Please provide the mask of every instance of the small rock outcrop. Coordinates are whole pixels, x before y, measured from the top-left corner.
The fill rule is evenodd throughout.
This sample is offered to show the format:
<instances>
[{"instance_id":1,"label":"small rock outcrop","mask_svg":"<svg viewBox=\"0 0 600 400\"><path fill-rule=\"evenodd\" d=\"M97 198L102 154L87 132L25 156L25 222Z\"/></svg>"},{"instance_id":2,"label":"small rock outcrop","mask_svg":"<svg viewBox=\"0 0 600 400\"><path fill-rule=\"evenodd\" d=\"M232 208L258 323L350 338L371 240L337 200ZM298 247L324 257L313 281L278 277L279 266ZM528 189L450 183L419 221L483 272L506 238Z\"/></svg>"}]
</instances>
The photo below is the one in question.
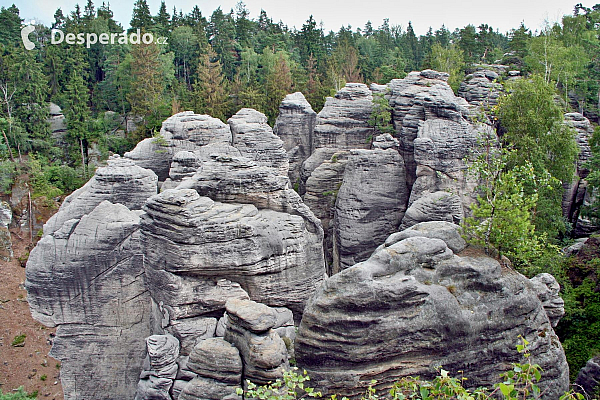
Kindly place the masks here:
<instances>
[{"instance_id":1,"label":"small rock outcrop","mask_svg":"<svg viewBox=\"0 0 600 400\"><path fill-rule=\"evenodd\" d=\"M289 170L288 174L290 181L293 185L299 184L302 163L312 154L314 143L314 129L316 121L316 114L302 93L298 92L288 95L284 98L279 108L279 113L273 129L274 133L282 139L289 161Z\"/></svg>"},{"instance_id":2,"label":"small rock outcrop","mask_svg":"<svg viewBox=\"0 0 600 400\"><path fill-rule=\"evenodd\" d=\"M12 258L13 254L11 237L9 227L12 221L12 210L9 203L4 201L0 201L0 260L9 262Z\"/></svg>"},{"instance_id":3,"label":"small rock outcrop","mask_svg":"<svg viewBox=\"0 0 600 400\"><path fill-rule=\"evenodd\" d=\"M545 370L540 385L546 399L556 399L569 388L568 368L563 350L533 283L513 270L503 269L496 260L486 257L459 257L447 245L457 246L459 235L446 233L439 236L450 238L449 243L435 237L437 226L413 227L412 232L397 234L376 250L370 258L327 279L307 305L296 339L296 358L300 366L308 371L314 387L357 399L374 378L379 389L389 388L396 379L406 376L418 376L428 380L437 375L440 366L454 374L468 370L468 386L490 386L497 381L499 373L506 371L512 362L520 362L520 355L513 350L522 334L530 343L531 357Z\"/></svg>"},{"instance_id":4,"label":"small rock outcrop","mask_svg":"<svg viewBox=\"0 0 600 400\"><path fill-rule=\"evenodd\" d=\"M224 339L234 345L240 352L243 364L244 380L249 380L258 384L266 384L282 377L285 369L289 368L287 349L285 343L278 334L272 328L276 327L278 320L278 313L273 309L265 305L246 300L229 300L226 304L228 319Z\"/></svg>"},{"instance_id":5,"label":"small rock outcrop","mask_svg":"<svg viewBox=\"0 0 600 400\"><path fill-rule=\"evenodd\" d=\"M243 365L238 349L228 342L221 338L212 338L199 341L191 352L187 367L197 375L183 387L179 400L208 400L241 399L236 393L236 389L242 387L242 377Z\"/></svg>"},{"instance_id":6,"label":"small rock outcrop","mask_svg":"<svg viewBox=\"0 0 600 400\"><path fill-rule=\"evenodd\" d=\"M320 148L324 147L340 149L370 148L371 139L376 133L375 129L367 124L373 110L373 96L371 91L366 85L357 83L348 83L345 87L338 91L334 97L328 97L322 110L318 113L314 130L314 148Z\"/></svg>"},{"instance_id":7,"label":"small rock outcrop","mask_svg":"<svg viewBox=\"0 0 600 400\"><path fill-rule=\"evenodd\" d=\"M580 371L576 379L575 384L578 387L586 394L591 397L597 394L598 389L600 386L600 356L597 356L590 359L586 364Z\"/></svg>"},{"instance_id":8,"label":"small rock outcrop","mask_svg":"<svg viewBox=\"0 0 600 400\"><path fill-rule=\"evenodd\" d=\"M267 123L267 117L263 114L253 109L243 108L234 115L228 121L233 137L232 143L240 152L241 156L245 157L252 160L259 166L263 166L275 169L279 175L288 176L289 162L283 142L279 137L274 134L272 129Z\"/></svg>"},{"instance_id":9,"label":"small rock outcrop","mask_svg":"<svg viewBox=\"0 0 600 400\"><path fill-rule=\"evenodd\" d=\"M488 111L498 104L498 100L500 96L504 91L502 84L498 82L500 75L495 71L488 69L482 68L466 76L464 80L460 84L458 91L458 96L466 99L469 103L482 108L483 110Z\"/></svg>"},{"instance_id":10,"label":"small rock outcrop","mask_svg":"<svg viewBox=\"0 0 600 400\"><path fill-rule=\"evenodd\" d=\"M140 375L140 379L135 397L135 400L171 400L171 390L178 371L178 366L176 362L179 355L179 341L174 337L170 335L152 335L146 339L147 353L144 369Z\"/></svg>"}]
</instances>

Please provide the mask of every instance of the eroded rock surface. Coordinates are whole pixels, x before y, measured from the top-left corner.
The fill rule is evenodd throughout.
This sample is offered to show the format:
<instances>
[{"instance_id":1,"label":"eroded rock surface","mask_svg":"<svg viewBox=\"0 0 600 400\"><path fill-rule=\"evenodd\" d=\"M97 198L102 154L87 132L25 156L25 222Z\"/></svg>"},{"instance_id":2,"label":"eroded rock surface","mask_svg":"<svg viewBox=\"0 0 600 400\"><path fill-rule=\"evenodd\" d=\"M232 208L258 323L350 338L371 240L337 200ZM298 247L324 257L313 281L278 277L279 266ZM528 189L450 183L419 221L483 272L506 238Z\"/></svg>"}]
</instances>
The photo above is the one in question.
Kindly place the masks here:
<instances>
[{"instance_id":1,"label":"eroded rock surface","mask_svg":"<svg viewBox=\"0 0 600 400\"><path fill-rule=\"evenodd\" d=\"M279 113L273 129L274 133L280 137L283 142L289 161L289 171L288 175L293 186L299 183L302 164L312 153L314 145L314 129L316 121L316 114L302 93L297 92L288 95L284 98L279 108Z\"/></svg>"},{"instance_id":2,"label":"eroded rock surface","mask_svg":"<svg viewBox=\"0 0 600 400\"><path fill-rule=\"evenodd\" d=\"M597 393L598 388L600 385L600 356L596 356L589 360L584 367L580 371L576 379L575 384L579 386L588 396L592 396Z\"/></svg>"},{"instance_id":3,"label":"eroded rock surface","mask_svg":"<svg viewBox=\"0 0 600 400\"><path fill-rule=\"evenodd\" d=\"M380 246L369 259L328 278L308 304L296 340L296 354L298 365L307 370L313 385L321 389L359 399L373 378L379 389L388 388L401 376L415 376L430 379L438 374L436 368L441 366L455 376L460 371L468 371L468 386L490 386L498 380L498 374L508 369L511 362L520 362L520 355L513 350L522 334L530 343L531 356L544 370L540 386L545 393L544 398L555 399L568 389L568 368L563 350L533 284L519 273L501 267L497 261L486 257L461 257L454 254L443 240L424 236L409 237Z\"/></svg>"},{"instance_id":4,"label":"eroded rock surface","mask_svg":"<svg viewBox=\"0 0 600 400\"><path fill-rule=\"evenodd\" d=\"M483 110L488 111L498 104L498 100L500 96L504 91L502 84L498 82L500 75L495 71L488 69L482 68L466 76L464 80L460 84L458 91L458 96L465 98L471 104L481 107Z\"/></svg>"},{"instance_id":5,"label":"eroded rock surface","mask_svg":"<svg viewBox=\"0 0 600 400\"><path fill-rule=\"evenodd\" d=\"M73 213L70 220L60 214L72 209L68 206L57 213L55 220L66 219L61 227L47 232L31 252L26 268L28 300L34 318L45 325L58 327L50 355L61 361L61 380L66 399L96 399L133 398L145 351L145 337L150 336L150 299L143 276L144 271L139 228L140 211L130 211L127 207L104 200L85 215L78 217ZM73 197L70 204L77 204L79 200ZM88 201L79 204L91 205ZM83 189L82 196L88 193Z\"/></svg>"},{"instance_id":6,"label":"eroded rock surface","mask_svg":"<svg viewBox=\"0 0 600 400\"><path fill-rule=\"evenodd\" d=\"M403 217L408 197L404 164L400 154L394 149L383 150L375 149L373 150L351 150L345 168L342 184L338 191L335 206L333 263L332 273L336 273L368 258L376 247L392 233L396 231Z\"/></svg>"}]
</instances>

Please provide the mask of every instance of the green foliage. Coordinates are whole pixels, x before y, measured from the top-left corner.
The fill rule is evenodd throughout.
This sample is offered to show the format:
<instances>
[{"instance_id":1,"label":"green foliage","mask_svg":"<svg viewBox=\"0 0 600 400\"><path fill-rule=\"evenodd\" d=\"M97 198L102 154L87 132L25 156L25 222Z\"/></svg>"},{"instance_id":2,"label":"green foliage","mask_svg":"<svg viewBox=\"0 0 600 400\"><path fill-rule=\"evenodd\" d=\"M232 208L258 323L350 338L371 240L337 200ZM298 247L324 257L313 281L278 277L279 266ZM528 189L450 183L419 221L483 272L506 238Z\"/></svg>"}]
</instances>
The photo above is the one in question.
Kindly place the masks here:
<instances>
[{"instance_id":1,"label":"green foliage","mask_svg":"<svg viewBox=\"0 0 600 400\"><path fill-rule=\"evenodd\" d=\"M454 91L456 93L464 76L464 69L466 65L464 61L464 53L458 46L454 44L444 47L439 43L435 43L432 47L428 62L430 68L442 72L446 72L450 75L448 82Z\"/></svg>"},{"instance_id":2,"label":"green foliage","mask_svg":"<svg viewBox=\"0 0 600 400\"><path fill-rule=\"evenodd\" d=\"M388 101L383 93L375 93L373 97L373 107L368 124L376 129L379 133L388 133L392 134L396 132L392 123L392 109Z\"/></svg>"},{"instance_id":3,"label":"green foliage","mask_svg":"<svg viewBox=\"0 0 600 400\"><path fill-rule=\"evenodd\" d=\"M301 375L297 373L297 367L284 372L282 379L277 379L274 383L263 386L259 386L247 380L248 390L244 393L243 389L238 389L237 394L245 394L246 397L264 400L287 400L311 398L318 398L322 397L321 393L306 385L310 379L305 369Z\"/></svg>"},{"instance_id":4,"label":"green foliage","mask_svg":"<svg viewBox=\"0 0 600 400\"><path fill-rule=\"evenodd\" d=\"M14 391L11 393L2 393L2 391L0 388L0 400L25 400L36 399L38 394L37 391L33 392L34 393L29 394L25 391L23 387L19 387L16 391Z\"/></svg>"},{"instance_id":5,"label":"green foliage","mask_svg":"<svg viewBox=\"0 0 600 400\"><path fill-rule=\"evenodd\" d=\"M543 236L539 237L533 223L533 213L536 207L538 199L537 189L549 185L551 179L547 174L540 176L536 175L533 166L528 162L508 168L508 160L512 158L514 152L503 151L497 148L494 143L488 143L483 145L486 151L479 154L470 167L470 171L481 184L478 188L479 195L476 202L471 205L473 215L465 219L462 226L466 240L471 243L483 246L489 255L495 249L499 258L503 255L507 256L514 262L520 265L526 265L539 256L544 246ZM525 192L526 187L535 188L533 193L529 194Z\"/></svg>"},{"instance_id":6,"label":"green foliage","mask_svg":"<svg viewBox=\"0 0 600 400\"><path fill-rule=\"evenodd\" d=\"M526 193L532 195L537 192L539 199L534 216L534 223L539 233L546 233L550 239L567 230L561 210L562 184L571 182L573 178L575 159L578 153L574 132L563 123L563 111L554 102L554 90L539 76L534 76L530 79L518 80L510 87L511 91L509 95L502 98L496 110L502 126L506 131L502 139L506 148L514 149L507 160L508 167L531 165L536 176L544 176L548 174L553 178L539 190L528 182L524 187Z\"/></svg>"},{"instance_id":7,"label":"green foliage","mask_svg":"<svg viewBox=\"0 0 600 400\"><path fill-rule=\"evenodd\" d=\"M19 165L18 162L14 162L7 160L3 161L0 161L0 192L9 193L12 187L14 180L17 175L17 169Z\"/></svg>"},{"instance_id":8,"label":"green foliage","mask_svg":"<svg viewBox=\"0 0 600 400\"><path fill-rule=\"evenodd\" d=\"M25 334L21 334L14 337L13 341L11 342L11 346L16 347L24 347L25 343L26 336Z\"/></svg>"},{"instance_id":9,"label":"green foliage","mask_svg":"<svg viewBox=\"0 0 600 400\"><path fill-rule=\"evenodd\" d=\"M598 195L600 188L600 128L596 127L589 143L591 151L591 157L589 158L585 167L591 169L586 179L594 196L591 196L592 201L590 205L585 205L582 210L583 215L591 219L597 224L600 220L600 196Z\"/></svg>"}]
</instances>

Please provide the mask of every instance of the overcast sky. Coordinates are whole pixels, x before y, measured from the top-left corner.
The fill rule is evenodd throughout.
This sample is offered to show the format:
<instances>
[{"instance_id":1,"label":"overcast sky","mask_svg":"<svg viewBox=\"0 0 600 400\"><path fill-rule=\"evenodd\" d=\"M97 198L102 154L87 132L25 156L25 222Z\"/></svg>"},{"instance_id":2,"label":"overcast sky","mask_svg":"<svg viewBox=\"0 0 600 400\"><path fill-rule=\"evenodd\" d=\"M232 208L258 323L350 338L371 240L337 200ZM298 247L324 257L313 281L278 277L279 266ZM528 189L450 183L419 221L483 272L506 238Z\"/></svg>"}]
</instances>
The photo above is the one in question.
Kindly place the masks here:
<instances>
[{"instance_id":1,"label":"overcast sky","mask_svg":"<svg viewBox=\"0 0 600 400\"><path fill-rule=\"evenodd\" d=\"M374 27L379 27L384 18L389 18L391 25L400 25L405 28L410 20L417 35L425 34L430 26L435 30L445 24L448 29L461 28L470 23L476 26L484 22L503 33L519 26L521 20L534 31L542 26L545 20L552 22L559 21L563 14L571 14L575 5L580 0L506 0L486 1L464 0L458 1L436 0L430 1L378 0L244 0L252 18L256 18L263 8L276 23L280 20L290 27L300 28L312 13L317 23L322 22L326 31L332 30L336 31L342 26L351 25L354 31L357 27L363 27L367 21L371 21ZM51 24L55 10L60 7L65 15L73 9L78 2L83 10L86 0L0 0L0 6L7 7L14 3L21 11L20 16L28 21L34 18L46 25ZM206 18L219 6L227 13L239 0L166 0L167 9L171 14L173 6L187 14L197 4ZM126 29L131 18L134 1L112 0L110 4L116 18ZM153 15L157 13L161 0L147 0ZM590 7L597 3L583 1L584 6ZM95 6L102 5L102 0L94 0Z\"/></svg>"}]
</instances>

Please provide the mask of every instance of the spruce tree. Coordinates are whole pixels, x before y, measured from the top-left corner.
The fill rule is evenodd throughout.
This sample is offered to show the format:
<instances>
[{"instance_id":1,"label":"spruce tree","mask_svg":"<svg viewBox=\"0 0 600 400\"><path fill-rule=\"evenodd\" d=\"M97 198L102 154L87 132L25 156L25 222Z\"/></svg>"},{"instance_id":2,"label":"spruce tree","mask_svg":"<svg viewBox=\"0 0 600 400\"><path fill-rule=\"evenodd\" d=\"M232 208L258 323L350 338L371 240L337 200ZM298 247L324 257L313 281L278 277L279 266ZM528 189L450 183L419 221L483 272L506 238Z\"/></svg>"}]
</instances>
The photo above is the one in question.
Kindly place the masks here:
<instances>
[{"instance_id":1,"label":"spruce tree","mask_svg":"<svg viewBox=\"0 0 600 400\"><path fill-rule=\"evenodd\" d=\"M133 9L132 18L130 22L130 28L127 32L134 32L138 29L146 28L147 31L152 27L153 23L153 19L151 15L149 7L146 0L136 0L135 4Z\"/></svg>"},{"instance_id":2,"label":"spruce tree","mask_svg":"<svg viewBox=\"0 0 600 400\"><path fill-rule=\"evenodd\" d=\"M207 114L225 121L228 108L227 105L227 94L225 89L224 78L221 65L212 47L208 47L206 52L200 58L197 74L197 81L194 86L194 110L199 113Z\"/></svg>"},{"instance_id":3,"label":"spruce tree","mask_svg":"<svg viewBox=\"0 0 600 400\"><path fill-rule=\"evenodd\" d=\"M0 43L9 46L17 46L21 40L20 33L22 20L19 15L19 10L14 4L8 8L2 7L0 9L0 30Z\"/></svg>"},{"instance_id":4,"label":"spruce tree","mask_svg":"<svg viewBox=\"0 0 600 400\"><path fill-rule=\"evenodd\" d=\"M90 138L89 133L90 110L88 105L89 99L89 92L84 80L82 69L71 71L65 90L64 99L64 112L67 123L67 140L70 145L69 153L73 159L81 161L83 174L85 175L85 168L87 164L87 155Z\"/></svg>"}]
</instances>

